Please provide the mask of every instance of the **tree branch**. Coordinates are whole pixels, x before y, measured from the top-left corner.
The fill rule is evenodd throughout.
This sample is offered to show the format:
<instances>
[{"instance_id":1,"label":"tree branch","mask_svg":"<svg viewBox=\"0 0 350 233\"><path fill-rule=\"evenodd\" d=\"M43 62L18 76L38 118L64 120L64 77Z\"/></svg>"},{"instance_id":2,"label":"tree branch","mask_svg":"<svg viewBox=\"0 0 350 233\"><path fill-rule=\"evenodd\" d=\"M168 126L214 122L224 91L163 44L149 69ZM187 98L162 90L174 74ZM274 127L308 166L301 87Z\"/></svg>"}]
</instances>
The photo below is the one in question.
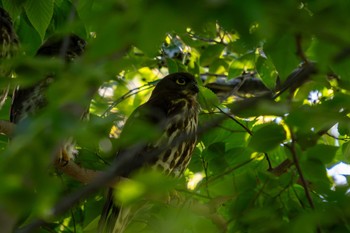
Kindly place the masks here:
<instances>
[{"instance_id":1,"label":"tree branch","mask_svg":"<svg viewBox=\"0 0 350 233\"><path fill-rule=\"evenodd\" d=\"M140 160L138 165L134 163L135 157L143 147L145 145L138 144L126 151L119 157L120 159L116 160L106 172L99 172L86 169L80 167L71 160L66 166L60 167L64 173L83 183L89 184L77 191L69 195L64 197L51 209L50 213L47 217L47 219L51 219L66 212L81 200L86 198L98 191L99 189L110 185L120 180L120 176L130 169L134 169L140 167L145 161ZM253 109L263 102L268 101L270 106L276 105L272 98L268 98L252 98L237 102L233 105L229 106L232 112L237 115ZM213 128L228 117L222 115L209 122L205 125L199 128L198 133L202 134ZM44 219L34 219L34 220L18 232L27 233L35 231L39 227L46 223ZM226 171L222 174L209 180L209 182L213 182L215 180L252 161L252 158L244 163ZM145 156L145 160L154 158L164 148L160 148ZM189 139L180 135L179 140L174 140L173 144L175 145ZM308 189L306 189L310 199L313 207L313 203ZM299 164L300 175L302 174ZM294 155L296 156L295 148L294 150Z\"/></svg>"},{"instance_id":2,"label":"tree branch","mask_svg":"<svg viewBox=\"0 0 350 233\"><path fill-rule=\"evenodd\" d=\"M55 167L60 171L74 179L84 184L88 184L91 183L99 177L104 175L104 172L90 169L83 168L78 165L72 160L71 160L66 163L62 164L63 163L57 162L55 163ZM122 179L126 179L127 178L117 177L116 178L107 183L106 186L111 187L111 188L116 186L115 185Z\"/></svg>"},{"instance_id":3,"label":"tree branch","mask_svg":"<svg viewBox=\"0 0 350 233\"><path fill-rule=\"evenodd\" d=\"M217 105L217 109L223 114L234 121L237 124L243 128L248 134L252 136L252 134L253 134L251 130L238 121L234 116L232 116L229 114L225 112L219 107Z\"/></svg>"},{"instance_id":4,"label":"tree branch","mask_svg":"<svg viewBox=\"0 0 350 233\"><path fill-rule=\"evenodd\" d=\"M273 99L275 99L287 90L289 89L291 93L292 93L303 84L308 80L310 79L311 75L317 73L317 70L314 63L310 62L306 63L305 63L300 67L295 70L289 75L284 83L278 87L277 88L277 92L274 96Z\"/></svg>"},{"instance_id":5,"label":"tree branch","mask_svg":"<svg viewBox=\"0 0 350 233\"><path fill-rule=\"evenodd\" d=\"M271 170L269 171L273 174L277 176L280 176L287 172L287 171L293 164L293 162L289 159L285 159L284 161L277 166Z\"/></svg>"},{"instance_id":6,"label":"tree branch","mask_svg":"<svg viewBox=\"0 0 350 233\"><path fill-rule=\"evenodd\" d=\"M178 139L173 141L170 145L164 145L153 151L145 154L141 160L138 155L145 145L145 143L139 143L122 152L119 156L119 159L114 161L110 167L104 172L95 177L92 175L95 179L90 182L89 184L77 191L63 198L54 206L46 217L47 219L51 219L64 213L81 200L88 197L100 189L113 182L124 174L128 172L139 168L148 161L152 161L159 153L169 146L172 147L176 146L185 141L189 140L190 137L185 132L180 135ZM23 228L18 230L17 233L26 233L35 232L35 230L45 224L45 220L39 218L34 220ZM227 117L220 116L198 129L198 134L203 134L214 127L225 119ZM80 169L73 165L74 169Z\"/></svg>"},{"instance_id":7,"label":"tree branch","mask_svg":"<svg viewBox=\"0 0 350 233\"><path fill-rule=\"evenodd\" d=\"M55 161L54 163L55 167L65 174L78 181L84 184L86 184L90 183L94 180L99 176L100 176L104 173L102 172L84 168L79 166L73 161L72 160L67 162L63 162ZM0 120L0 133L2 133L10 137L12 136L15 130L16 125L8 121L2 120ZM106 185L110 186L108 187L113 187L120 179L121 178L116 178Z\"/></svg>"}]
</instances>

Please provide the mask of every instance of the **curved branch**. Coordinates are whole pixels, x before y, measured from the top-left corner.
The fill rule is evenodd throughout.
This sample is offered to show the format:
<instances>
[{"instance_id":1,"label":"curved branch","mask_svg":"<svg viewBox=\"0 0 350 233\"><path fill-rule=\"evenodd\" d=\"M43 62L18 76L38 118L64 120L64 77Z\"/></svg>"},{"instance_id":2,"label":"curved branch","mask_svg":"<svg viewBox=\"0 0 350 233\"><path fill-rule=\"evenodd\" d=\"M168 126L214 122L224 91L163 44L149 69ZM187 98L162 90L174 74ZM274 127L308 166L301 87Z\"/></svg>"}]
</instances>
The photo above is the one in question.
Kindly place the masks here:
<instances>
[{"instance_id":1,"label":"curved branch","mask_svg":"<svg viewBox=\"0 0 350 233\"><path fill-rule=\"evenodd\" d=\"M64 213L81 200L88 197L107 185L120 180L121 175L127 171L136 169L146 162L151 160L160 153L159 152L164 150L165 145L164 145L149 153L146 153L143 159L136 158L139 152L144 148L145 144L143 143L139 143L124 151L119 155L119 159L114 161L114 162L105 172L99 173L96 177L94 173L90 176L95 178L86 186L67 196L58 201L55 206L51 210L46 218L51 219ZM33 220L27 225L17 231L17 233L26 233L35 232L36 229L45 224L45 220L39 218ZM203 134L214 127L225 119L227 117L219 117L204 125L198 129L198 134ZM177 140L174 140L169 146L175 146L189 139L189 137L186 133L182 133ZM73 164L69 164L68 169L73 168L79 170L81 169Z\"/></svg>"},{"instance_id":2,"label":"curved branch","mask_svg":"<svg viewBox=\"0 0 350 233\"><path fill-rule=\"evenodd\" d=\"M269 171L276 176L280 176L287 172L289 168L293 165L293 163L290 159L286 159L277 166L271 170Z\"/></svg>"},{"instance_id":3,"label":"curved branch","mask_svg":"<svg viewBox=\"0 0 350 233\"><path fill-rule=\"evenodd\" d=\"M104 172L90 169L87 169L78 165L73 161L71 160L72 161L68 161L68 163L62 164L58 162L55 163L56 168L60 171L74 179L84 184L88 184L91 183L99 177L104 175ZM121 177L117 177L106 184L107 187L114 187L116 183L120 181L122 179ZM127 178L122 178L125 179Z\"/></svg>"}]
</instances>

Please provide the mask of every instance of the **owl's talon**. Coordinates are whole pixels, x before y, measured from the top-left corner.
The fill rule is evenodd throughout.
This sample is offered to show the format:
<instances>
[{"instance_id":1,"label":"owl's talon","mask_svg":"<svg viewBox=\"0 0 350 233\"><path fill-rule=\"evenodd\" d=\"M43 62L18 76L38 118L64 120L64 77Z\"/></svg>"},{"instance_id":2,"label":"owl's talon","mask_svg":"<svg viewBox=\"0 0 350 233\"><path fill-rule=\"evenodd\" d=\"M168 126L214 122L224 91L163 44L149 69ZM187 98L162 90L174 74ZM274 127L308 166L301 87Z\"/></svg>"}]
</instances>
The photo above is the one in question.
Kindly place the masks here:
<instances>
[{"instance_id":1,"label":"owl's talon","mask_svg":"<svg viewBox=\"0 0 350 233\"><path fill-rule=\"evenodd\" d=\"M63 167L67 166L69 162L68 160L62 160L61 163Z\"/></svg>"},{"instance_id":2,"label":"owl's talon","mask_svg":"<svg viewBox=\"0 0 350 233\"><path fill-rule=\"evenodd\" d=\"M70 160L68 155L66 151L65 150L61 150L58 155L57 160L58 165L62 167L64 167L68 165L69 161Z\"/></svg>"}]
</instances>

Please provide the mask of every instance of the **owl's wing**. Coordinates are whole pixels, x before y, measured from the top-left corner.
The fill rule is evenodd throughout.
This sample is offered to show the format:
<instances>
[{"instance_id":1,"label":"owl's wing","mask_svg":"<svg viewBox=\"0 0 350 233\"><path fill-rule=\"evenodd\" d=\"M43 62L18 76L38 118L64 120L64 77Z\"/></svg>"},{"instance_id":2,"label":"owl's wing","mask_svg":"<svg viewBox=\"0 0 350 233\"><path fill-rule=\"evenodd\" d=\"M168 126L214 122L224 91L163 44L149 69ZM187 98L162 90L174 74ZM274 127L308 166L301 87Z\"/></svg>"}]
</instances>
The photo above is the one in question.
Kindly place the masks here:
<instances>
[{"instance_id":1,"label":"owl's wing","mask_svg":"<svg viewBox=\"0 0 350 233\"><path fill-rule=\"evenodd\" d=\"M152 145L152 142L156 141L164 127L163 124L167 114L162 101L159 102L149 101L134 110L125 123L121 134L120 135L120 149L115 158L117 160L121 158L121 156L128 156L128 153L125 153L129 147L137 143L144 145L140 153L136 157L134 163L140 165L136 167L142 167L143 152L148 150ZM99 223L99 232L111 232L115 225L118 218L120 207L115 204L113 198L113 189L108 189L107 199L103 208ZM136 168L135 167L125 170L122 176L127 177Z\"/></svg>"},{"instance_id":2,"label":"owl's wing","mask_svg":"<svg viewBox=\"0 0 350 233\"><path fill-rule=\"evenodd\" d=\"M193 77L188 77L188 85L184 87L187 81L181 82L177 79L177 75L183 78L183 74L172 74L166 77L159 82L153 91L149 100L134 111L125 124L124 128L120 136L121 149L115 158L128 163L124 164L123 173L117 174L126 177L134 170L148 165L163 171L165 175L173 172L174 175L181 174L187 166L196 142L195 135L197 126L198 112L198 104L195 98L198 90ZM120 208L113 204L113 189L110 189L107 201L100 220L100 232L105 232L106 229L113 229L113 232L124 228L129 220L132 216L134 211L129 208ZM180 143L177 142L183 132L189 136L189 140L184 140ZM133 149L137 150L136 154L132 154ZM126 151L128 147L131 151ZM180 82L174 82L175 79ZM125 165L130 166L128 169ZM137 147L131 147L133 145Z\"/></svg>"},{"instance_id":3,"label":"owl's wing","mask_svg":"<svg viewBox=\"0 0 350 233\"><path fill-rule=\"evenodd\" d=\"M164 126L163 125L166 118L166 113L160 106L156 106L149 102L148 102L135 109L125 123L120 138L121 149L126 148L136 143L150 143L160 136L159 133L163 130Z\"/></svg>"}]
</instances>

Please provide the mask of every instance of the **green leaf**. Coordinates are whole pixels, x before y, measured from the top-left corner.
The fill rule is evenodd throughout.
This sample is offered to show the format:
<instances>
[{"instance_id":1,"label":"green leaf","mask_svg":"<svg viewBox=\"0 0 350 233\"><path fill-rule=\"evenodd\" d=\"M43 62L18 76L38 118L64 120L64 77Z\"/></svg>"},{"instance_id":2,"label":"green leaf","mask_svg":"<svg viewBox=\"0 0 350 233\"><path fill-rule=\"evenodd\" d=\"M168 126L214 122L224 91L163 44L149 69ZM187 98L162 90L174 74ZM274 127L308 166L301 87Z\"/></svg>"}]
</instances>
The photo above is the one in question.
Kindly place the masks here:
<instances>
[{"instance_id":1,"label":"green leaf","mask_svg":"<svg viewBox=\"0 0 350 233\"><path fill-rule=\"evenodd\" d=\"M323 177L326 175L326 171L325 167L320 161L312 160L308 160L304 161L300 161L301 168L305 178L311 181L316 181L322 179L321 177Z\"/></svg>"},{"instance_id":2,"label":"green leaf","mask_svg":"<svg viewBox=\"0 0 350 233\"><path fill-rule=\"evenodd\" d=\"M227 166L228 165L225 159L225 144L222 142L217 142L212 144L205 150L202 153L203 158L208 162L208 164L210 172L217 173L224 170Z\"/></svg>"},{"instance_id":3,"label":"green leaf","mask_svg":"<svg viewBox=\"0 0 350 233\"><path fill-rule=\"evenodd\" d=\"M342 75L347 73L348 68L344 69L343 65L337 66L339 65L334 64L334 68L332 64L332 59L336 56L339 51L338 45L336 43L332 43L327 40L315 39L313 47L312 45L313 52L315 56L315 59L318 63L318 68L322 71L328 72L329 66L331 63L332 68L336 69L336 71L340 71Z\"/></svg>"},{"instance_id":4,"label":"green leaf","mask_svg":"<svg viewBox=\"0 0 350 233\"><path fill-rule=\"evenodd\" d=\"M233 148L228 150L225 154L225 158L227 162L228 163L232 166L236 166L239 165L244 164L251 159L251 155L255 152L250 149L252 148L246 147L236 147L238 148Z\"/></svg>"},{"instance_id":5,"label":"green leaf","mask_svg":"<svg viewBox=\"0 0 350 233\"><path fill-rule=\"evenodd\" d=\"M239 67L237 67L237 61L233 61L230 65L229 67L228 74L228 79L230 79L240 76L244 70L243 68Z\"/></svg>"},{"instance_id":6,"label":"green leaf","mask_svg":"<svg viewBox=\"0 0 350 233\"><path fill-rule=\"evenodd\" d=\"M42 40L44 39L46 30L48 27L52 18L54 10L54 1L52 0L27 0L24 6L25 11L31 23L36 30L39 34Z\"/></svg>"},{"instance_id":7,"label":"green leaf","mask_svg":"<svg viewBox=\"0 0 350 233\"><path fill-rule=\"evenodd\" d=\"M178 67L176 61L175 61L172 59L169 58L165 61L167 61L167 65L168 67L169 73L173 73L178 72Z\"/></svg>"},{"instance_id":8,"label":"green leaf","mask_svg":"<svg viewBox=\"0 0 350 233\"><path fill-rule=\"evenodd\" d=\"M277 124L272 123L266 125L254 132L248 145L257 151L262 152L266 152L272 150L285 140L286 136L286 133L284 129L281 125L277 125Z\"/></svg>"},{"instance_id":9,"label":"green leaf","mask_svg":"<svg viewBox=\"0 0 350 233\"><path fill-rule=\"evenodd\" d=\"M221 196L230 195L236 191L235 188L235 184L234 179L230 176L223 176L219 178L221 179L216 179L215 182L212 183L209 188L210 192L211 195L216 196Z\"/></svg>"},{"instance_id":10,"label":"green leaf","mask_svg":"<svg viewBox=\"0 0 350 233\"><path fill-rule=\"evenodd\" d=\"M200 104L202 109L209 110L209 111L215 108L219 105L219 101L218 97L209 89L201 86L199 87L200 91L198 98L198 100Z\"/></svg>"},{"instance_id":11,"label":"green leaf","mask_svg":"<svg viewBox=\"0 0 350 233\"><path fill-rule=\"evenodd\" d=\"M60 0L55 0L54 7L54 11L52 19L49 27L47 30L46 34L49 35L53 34L57 34L57 30L59 32L64 31L68 31L68 30L72 33L82 36L82 38L86 38L86 32L85 25L82 25L80 21L80 15L76 10L76 2L72 1ZM74 14L74 18L70 17Z\"/></svg>"},{"instance_id":12,"label":"green leaf","mask_svg":"<svg viewBox=\"0 0 350 233\"><path fill-rule=\"evenodd\" d=\"M259 56L256 63L256 68L259 75L263 81L270 89L274 89L276 84L277 72L271 59L265 58L261 56Z\"/></svg>"},{"instance_id":13,"label":"green leaf","mask_svg":"<svg viewBox=\"0 0 350 233\"><path fill-rule=\"evenodd\" d=\"M14 19L18 16L19 16L22 10L21 7L22 9L23 4L23 0L2 0L2 2L4 9L8 12L12 19Z\"/></svg>"},{"instance_id":14,"label":"green leaf","mask_svg":"<svg viewBox=\"0 0 350 233\"><path fill-rule=\"evenodd\" d=\"M331 67L334 72L338 75L339 75L340 78L346 80L344 81L349 81L350 73L350 63L349 59L344 59L340 61L332 64Z\"/></svg>"},{"instance_id":15,"label":"green leaf","mask_svg":"<svg viewBox=\"0 0 350 233\"><path fill-rule=\"evenodd\" d=\"M158 171L143 169L141 169L132 176L132 179L128 179L124 180L117 184L115 195L116 200L119 202L130 204L145 197L156 200L162 199L163 197L167 195L170 190L172 190L179 181L172 177L166 176Z\"/></svg>"},{"instance_id":16,"label":"green leaf","mask_svg":"<svg viewBox=\"0 0 350 233\"><path fill-rule=\"evenodd\" d=\"M121 203L130 203L135 201L142 197L142 196L146 191L146 189L145 185L140 182L129 179L130 180L126 180L119 183L115 193L114 194L117 201Z\"/></svg>"},{"instance_id":17,"label":"green leaf","mask_svg":"<svg viewBox=\"0 0 350 233\"><path fill-rule=\"evenodd\" d=\"M311 182L311 185L316 191L321 192L329 192L330 186L330 181L327 175L326 167L325 166L321 161L317 160L307 160L303 161L300 161L300 163L301 169L305 178L308 182Z\"/></svg>"},{"instance_id":18,"label":"green leaf","mask_svg":"<svg viewBox=\"0 0 350 233\"><path fill-rule=\"evenodd\" d=\"M201 66L207 66L209 65L215 60L219 57L222 52L224 48L224 46L220 44L215 44L217 45L210 45L203 50L200 57L200 62Z\"/></svg>"},{"instance_id":19,"label":"green leaf","mask_svg":"<svg viewBox=\"0 0 350 233\"><path fill-rule=\"evenodd\" d=\"M282 36L271 40L265 45L264 50L267 55L268 59L271 59L279 74L280 78L284 81L288 76L298 65L300 61L297 59L296 54L295 40L294 35L286 34Z\"/></svg>"},{"instance_id":20,"label":"green leaf","mask_svg":"<svg viewBox=\"0 0 350 233\"><path fill-rule=\"evenodd\" d=\"M141 5L139 15L141 17L139 23L139 28L137 36L135 36L136 40L136 46L140 48L143 51L148 54L154 54L159 49L159 45L163 42L165 34L174 30L178 29L178 31L185 30L184 20L186 18L180 17L174 12L172 5L168 5L162 2L158 2L158 4L155 4L151 7L145 12L143 7L147 7ZM155 30L150 30L150 28L155 28Z\"/></svg>"},{"instance_id":21,"label":"green leaf","mask_svg":"<svg viewBox=\"0 0 350 233\"><path fill-rule=\"evenodd\" d=\"M209 69L209 73L222 73L227 70L228 66L227 60L218 58L212 61L210 66Z\"/></svg>"},{"instance_id":22,"label":"green leaf","mask_svg":"<svg viewBox=\"0 0 350 233\"><path fill-rule=\"evenodd\" d=\"M21 39L21 43L27 45L24 47L23 45L23 48L28 55L34 55L42 43L42 39L37 31L33 29L33 27L30 23L28 18L25 13L21 13L21 18L17 31L18 35Z\"/></svg>"},{"instance_id":23,"label":"green leaf","mask_svg":"<svg viewBox=\"0 0 350 233\"><path fill-rule=\"evenodd\" d=\"M289 125L295 126L299 130L303 132L309 132L312 128L314 132L315 132L329 128L338 122L343 120L342 115L337 109L338 104L336 101L337 98L334 98L333 100L325 102L319 105L310 106L308 105L304 105L298 108L292 110L288 116L287 115L286 121Z\"/></svg>"},{"instance_id":24,"label":"green leaf","mask_svg":"<svg viewBox=\"0 0 350 233\"><path fill-rule=\"evenodd\" d=\"M321 144L319 144L315 146L310 148L306 151L307 158L312 160L313 159L321 161L323 164L327 164L332 162L335 156L338 149L338 147L334 146L327 145Z\"/></svg>"},{"instance_id":25,"label":"green leaf","mask_svg":"<svg viewBox=\"0 0 350 233\"><path fill-rule=\"evenodd\" d=\"M83 1L77 1L77 10L80 17L80 18L88 20L91 15L92 8L93 6L94 0L87 0Z\"/></svg>"}]
</instances>

